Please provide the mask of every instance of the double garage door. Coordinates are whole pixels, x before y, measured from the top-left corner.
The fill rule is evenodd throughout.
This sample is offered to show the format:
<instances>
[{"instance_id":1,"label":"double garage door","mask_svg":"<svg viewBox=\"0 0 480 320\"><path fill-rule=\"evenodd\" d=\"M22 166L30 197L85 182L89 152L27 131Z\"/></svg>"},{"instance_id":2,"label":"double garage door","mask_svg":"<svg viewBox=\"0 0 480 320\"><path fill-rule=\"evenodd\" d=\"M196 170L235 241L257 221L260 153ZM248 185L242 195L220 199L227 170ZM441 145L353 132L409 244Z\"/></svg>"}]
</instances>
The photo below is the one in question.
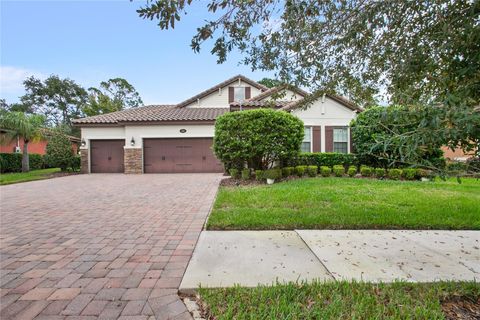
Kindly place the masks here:
<instances>
[{"instance_id":1,"label":"double garage door","mask_svg":"<svg viewBox=\"0 0 480 320\"><path fill-rule=\"evenodd\" d=\"M169 139L144 139L143 143L144 149L144 173L176 173L215 172L223 172L223 166L214 155L211 147L214 140L210 138L173 138Z\"/></svg>"},{"instance_id":2,"label":"double garage door","mask_svg":"<svg viewBox=\"0 0 480 320\"><path fill-rule=\"evenodd\" d=\"M144 139L143 144L144 173L181 173L210 172L223 172L223 167L220 161L215 157L211 148L213 142L212 138L161 138L157 139ZM124 140L91 140L90 144L91 148L91 173L111 173L116 172L120 173L124 172Z\"/></svg>"}]
</instances>

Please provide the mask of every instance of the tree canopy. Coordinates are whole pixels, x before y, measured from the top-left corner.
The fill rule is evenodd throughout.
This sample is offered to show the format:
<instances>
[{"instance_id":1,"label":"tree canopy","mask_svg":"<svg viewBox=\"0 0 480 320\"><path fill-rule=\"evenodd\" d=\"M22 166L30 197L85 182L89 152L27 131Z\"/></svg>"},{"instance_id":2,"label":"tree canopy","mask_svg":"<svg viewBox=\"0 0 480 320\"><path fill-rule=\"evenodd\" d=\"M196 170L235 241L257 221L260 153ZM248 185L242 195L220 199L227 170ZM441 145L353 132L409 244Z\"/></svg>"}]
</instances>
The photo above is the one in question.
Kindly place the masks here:
<instances>
[{"instance_id":1,"label":"tree canopy","mask_svg":"<svg viewBox=\"0 0 480 320\"><path fill-rule=\"evenodd\" d=\"M191 48L197 53L204 45L211 44L211 53L216 56L219 63L225 62L230 51L237 50L244 54L242 62L255 70L274 71L276 79L282 82L310 89L314 94L333 93L344 95L361 106L372 106L379 99L387 104L400 104L408 107L404 109L406 117L413 109L425 117L411 133L408 139L399 139L395 134L391 134L389 143L396 143L398 148L411 146L404 160L410 155L415 159L414 148L427 140L436 145L441 144L455 147L459 145L465 149L478 148L480 137L478 130L480 106L480 1L460 0L401 1L329 0L255 0L247 1L225 0L210 0L204 3L210 15L192 36ZM173 28L191 9L192 0L153 0L148 2L137 10L140 17L156 21L161 29Z\"/></svg>"},{"instance_id":2,"label":"tree canopy","mask_svg":"<svg viewBox=\"0 0 480 320\"><path fill-rule=\"evenodd\" d=\"M125 109L141 106L143 102L139 94L131 84L127 80L120 78L115 78L101 82L99 88L89 88L89 94L88 103L86 103L83 109L85 115L90 116L108 113Z\"/></svg>"}]
</instances>

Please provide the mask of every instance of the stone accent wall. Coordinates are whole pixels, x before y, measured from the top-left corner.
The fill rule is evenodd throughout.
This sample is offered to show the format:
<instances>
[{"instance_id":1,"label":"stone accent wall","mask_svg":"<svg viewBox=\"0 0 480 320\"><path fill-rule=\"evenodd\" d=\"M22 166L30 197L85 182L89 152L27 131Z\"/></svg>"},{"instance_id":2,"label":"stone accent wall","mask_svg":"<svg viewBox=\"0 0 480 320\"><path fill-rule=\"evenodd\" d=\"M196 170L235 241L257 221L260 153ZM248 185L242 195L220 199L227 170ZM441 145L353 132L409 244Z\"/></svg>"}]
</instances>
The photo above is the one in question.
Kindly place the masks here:
<instances>
[{"instance_id":1,"label":"stone accent wall","mask_svg":"<svg viewBox=\"0 0 480 320\"><path fill-rule=\"evenodd\" d=\"M142 154L142 149L140 148L125 148L124 151L124 163L125 173L128 174L139 174L143 173Z\"/></svg>"},{"instance_id":2,"label":"stone accent wall","mask_svg":"<svg viewBox=\"0 0 480 320\"><path fill-rule=\"evenodd\" d=\"M89 173L89 150L87 149L80 149L81 163L81 173Z\"/></svg>"}]
</instances>

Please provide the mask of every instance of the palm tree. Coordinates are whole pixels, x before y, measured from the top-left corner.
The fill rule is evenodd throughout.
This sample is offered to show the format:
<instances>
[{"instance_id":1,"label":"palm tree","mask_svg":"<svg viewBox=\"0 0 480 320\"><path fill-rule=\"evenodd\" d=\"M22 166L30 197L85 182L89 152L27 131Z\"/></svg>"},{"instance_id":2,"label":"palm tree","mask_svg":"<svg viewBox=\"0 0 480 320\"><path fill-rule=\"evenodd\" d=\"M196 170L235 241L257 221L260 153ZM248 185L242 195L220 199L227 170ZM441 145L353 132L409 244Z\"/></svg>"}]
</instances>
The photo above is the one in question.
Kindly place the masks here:
<instances>
[{"instance_id":1,"label":"palm tree","mask_svg":"<svg viewBox=\"0 0 480 320\"><path fill-rule=\"evenodd\" d=\"M6 131L6 137L11 140L20 138L23 139L24 143L22 159L22 172L29 172L29 164L28 143L32 141L33 142L40 140L44 135L45 118L43 116L34 114L28 115L22 112L7 112L0 114L0 128Z\"/></svg>"}]
</instances>

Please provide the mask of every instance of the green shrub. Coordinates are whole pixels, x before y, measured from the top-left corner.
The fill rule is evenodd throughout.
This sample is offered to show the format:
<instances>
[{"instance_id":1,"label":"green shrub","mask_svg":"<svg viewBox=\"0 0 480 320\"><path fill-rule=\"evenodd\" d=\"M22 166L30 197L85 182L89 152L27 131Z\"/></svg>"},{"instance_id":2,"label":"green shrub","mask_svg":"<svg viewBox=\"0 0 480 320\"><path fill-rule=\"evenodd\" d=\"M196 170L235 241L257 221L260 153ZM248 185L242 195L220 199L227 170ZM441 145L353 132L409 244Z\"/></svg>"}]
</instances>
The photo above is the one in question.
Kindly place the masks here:
<instances>
[{"instance_id":1,"label":"green shrub","mask_svg":"<svg viewBox=\"0 0 480 320\"><path fill-rule=\"evenodd\" d=\"M241 171L241 176L242 180L249 180L250 178L250 169L246 168Z\"/></svg>"},{"instance_id":2,"label":"green shrub","mask_svg":"<svg viewBox=\"0 0 480 320\"><path fill-rule=\"evenodd\" d=\"M255 178L257 181L261 181L265 179L264 171L262 170L255 170Z\"/></svg>"},{"instance_id":3,"label":"green shrub","mask_svg":"<svg viewBox=\"0 0 480 320\"><path fill-rule=\"evenodd\" d=\"M355 176L357 172L357 168L355 166L352 166L348 167L348 172L347 170L348 176L353 177Z\"/></svg>"},{"instance_id":4,"label":"green shrub","mask_svg":"<svg viewBox=\"0 0 480 320\"><path fill-rule=\"evenodd\" d=\"M320 169L320 173L323 177L327 177L330 176L332 171L330 167L326 166L321 166Z\"/></svg>"},{"instance_id":5,"label":"green shrub","mask_svg":"<svg viewBox=\"0 0 480 320\"><path fill-rule=\"evenodd\" d=\"M407 180L414 180L416 179L416 175L417 171L415 168L405 168L407 169L403 169L402 176Z\"/></svg>"},{"instance_id":6,"label":"green shrub","mask_svg":"<svg viewBox=\"0 0 480 320\"><path fill-rule=\"evenodd\" d=\"M296 166L295 169L295 174L300 177L304 176L305 174L305 173L307 166Z\"/></svg>"},{"instance_id":7,"label":"green shrub","mask_svg":"<svg viewBox=\"0 0 480 320\"><path fill-rule=\"evenodd\" d=\"M400 169L390 169L388 172L388 178L394 180L399 180L401 178L402 174L402 170Z\"/></svg>"},{"instance_id":8,"label":"green shrub","mask_svg":"<svg viewBox=\"0 0 480 320\"><path fill-rule=\"evenodd\" d=\"M474 158L472 158L468 160L467 161L467 169L469 172L480 173L480 158L478 157Z\"/></svg>"},{"instance_id":9,"label":"green shrub","mask_svg":"<svg viewBox=\"0 0 480 320\"><path fill-rule=\"evenodd\" d=\"M217 118L215 124L215 130L213 147L216 157L227 166L239 166L243 167L243 164L247 164L249 168L258 169L264 169L270 167L276 162L282 159L289 159L298 155L304 135L304 124L300 119L292 114L285 112L280 112L276 110L263 108L263 109L248 110L240 112L228 112Z\"/></svg>"},{"instance_id":10,"label":"green shrub","mask_svg":"<svg viewBox=\"0 0 480 320\"><path fill-rule=\"evenodd\" d=\"M325 166L332 167L335 165L342 165L346 167L351 166L349 165L357 164L357 160L355 154L331 153L302 153L297 156L293 158L289 159L284 159L284 165L288 166L309 165L315 165L318 167Z\"/></svg>"},{"instance_id":11,"label":"green shrub","mask_svg":"<svg viewBox=\"0 0 480 320\"><path fill-rule=\"evenodd\" d=\"M316 166L315 166L309 165L311 166L307 166L307 175L310 177L315 177L317 175L318 171L318 167Z\"/></svg>"},{"instance_id":12,"label":"green shrub","mask_svg":"<svg viewBox=\"0 0 480 320\"><path fill-rule=\"evenodd\" d=\"M430 176L430 172L429 171L425 169L417 168L416 171L415 176L417 179L426 178Z\"/></svg>"},{"instance_id":13,"label":"green shrub","mask_svg":"<svg viewBox=\"0 0 480 320\"><path fill-rule=\"evenodd\" d=\"M38 154L29 154L29 164L30 170L36 170L43 169L45 166L44 162L44 158L42 155Z\"/></svg>"},{"instance_id":14,"label":"green shrub","mask_svg":"<svg viewBox=\"0 0 480 320\"><path fill-rule=\"evenodd\" d=\"M282 168L282 173L283 177L287 177L290 176L294 174L294 170L296 170L292 167L286 167Z\"/></svg>"},{"instance_id":15,"label":"green shrub","mask_svg":"<svg viewBox=\"0 0 480 320\"><path fill-rule=\"evenodd\" d=\"M367 166L361 166L360 171L361 175L364 177L371 177L372 175L372 173L373 169L371 167Z\"/></svg>"},{"instance_id":16,"label":"green shrub","mask_svg":"<svg viewBox=\"0 0 480 320\"><path fill-rule=\"evenodd\" d=\"M333 172L336 177L342 177L345 173L345 167L342 165L337 165L333 166Z\"/></svg>"},{"instance_id":17,"label":"green shrub","mask_svg":"<svg viewBox=\"0 0 480 320\"><path fill-rule=\"evenodd\" d=\"M70 167L73 161L74 155L70 140L67 135L61 132L54 132L49 138L46 149L45 161L49 166L54 167L59 167L63 171Z\"/></svg>"},{"instance_id":18,"label":"green shrub","mask_svg":"<svg viewBox=\"0 0 480 320\"><path fill-rule=\"evenodd\" d=\"M240 176L240 172L239 170L235 168L231 168L229 171L230 176L233 178L238 179Z\"/></svg>"},{"instance_id":19,"label":"green shrub","mask_svg":"<svg viewBox=\"0 0 480 320\"><path fill-rule=\"evenodd\" d=\"M22 153L0 153L0 173L17 172L21 172L22 166L21 164L22 160ZM36 170L46 168L44 156L39 154L29 154L29 162L30 170Z\"/></svg>"},{"instance_id":20,"label":"green shrub","mask_svg":"<svg viewBox=\"0 0 480 320\"><path fill-rule=\"evenodd\" d=\"M264 173L266 179L280 179L282 175L281 170L279 169L267 169L269 170L265 170Z\"/></svg>"},{"instance_id":21,"label":"green shrub","mask_svg":"<svg viewBox=\"0 0 480 320\"><path fill-rule=\"evenodd\" d=\"M374 171L375 177L380 178L384 178L386 175L386 170L383 168L375 168Z\"/></svg>"},{"instance_id":22,"label":"green shrub","mask_svg":"<svg viewBox=\"0 0 480 320\"><path fill-rule=\"evenodd\" d=\"M446 168L450 173L455 174L466 172L468 170L468 166L467 163L463 162L459 162L458 161L454 162L451 162L446 165Z\"/></svg>"},{"instance_id":23,"label":"green shrub","mask_svg":"<svg viewBox=\"0 0 480 320\"><path fill-rule=\"evenodd\" d=\"M75 155L72 159L72 161L70 167L71 167L73 171L80 171L81 165L81 156L79 155Z\"/></svg>"}]
</instances>

